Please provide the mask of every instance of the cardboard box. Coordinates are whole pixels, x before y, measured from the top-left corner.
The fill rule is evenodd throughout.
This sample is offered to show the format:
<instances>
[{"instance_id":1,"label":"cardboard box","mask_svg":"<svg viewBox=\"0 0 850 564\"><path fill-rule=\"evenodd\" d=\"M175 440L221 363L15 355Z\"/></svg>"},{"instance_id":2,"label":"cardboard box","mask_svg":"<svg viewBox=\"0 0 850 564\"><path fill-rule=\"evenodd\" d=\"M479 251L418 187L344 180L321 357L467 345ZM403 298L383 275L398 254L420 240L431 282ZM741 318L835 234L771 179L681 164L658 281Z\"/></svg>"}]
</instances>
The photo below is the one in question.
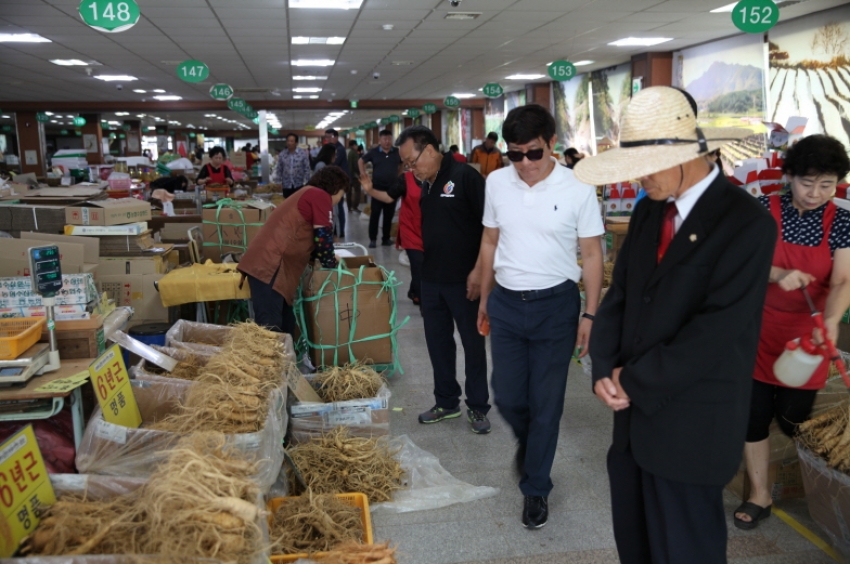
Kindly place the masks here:
<instances>
[{"instance_id":1,"label":"cardboard box","mask_svg":"<svg viewBox=\"0 0 850 564\"><path fill-rule=\"evenodd\" d=\"M119 275L101 276L100 282L103 291L107 293L110 299L115 300L117 306L128 306L133 308L135 312L133 318L134 322L147 321L168 321L168 309L163 306L154 283L159 281L164 275L160 274L141 274L139 275Z\"/></svg>"},{"instance_id":2,"label":"cardboard box","mask_svg":"<svg viewBox=\"0 0 850 564\"><path fill-rule=\"evenodd\" d=\"M806 494L806 499L810 516L828 536L831 544L846 557L850 556L850 527L848 527L848 516L850 516L850 476L828 467L825 461L807 450L800 448L800 457L802 473Z\"/></svg>"},{"instance_id":3,"label":"cardboard box","mask_svg":"<svg viewBox=\"0 0 850 564\"><path fill-rule=\"evenodd\" d=\"M219 262L224 254L231 253L244 253L249 244L257 234L273 210L272 206L268 203L255 200L247 201L238 208L225 207L205 208L202 213L204 242L203 253L204 258Z\"/></svg>"},{"instance_id":4,"label":"cardboard box","mask_svg":"<svg viewBox=\"0 0 850 564\"><path fill-rule=\"evenodd\" d=\"M132 198L123 198L121 199L110 199L86 202L65 208L65 219L67 224L74 225L91 225L103 226L116 225L146 221L151 219L151 203Z\"/></svg>"},{"instance_id":5,"label":"cardboard box","mask_svg":"<svg viewBox=\"0 0 850 564\"><path fill-rule=\"evenodd\" d=\"M164 245L148 256L137 257L133 256L125 257L100 257L99 268L99 276L132 275L157 274L166 274L172 267L173 263L177 261L178 254L172 245Z\"/></svg>"},{"instance_id":6,"label":"cardboard box","mask_svg":"<svg viewBox=\"0 0 850 564\"><path fill-rule=\"evenodd\" d=\"M63 322L57 322L57 326L55 331L60 358L65 359L94 358L105 352L106 346L103 325L104 317L99 315L88 322L93 326L86 328L65 328ZM42 334L40 342L49 342L49 337L46 329Z\"/></svg>"},{"instance_id":7,"label":"cardboard box","mask_svg":"<svg viewBox=\"0 0 850 564\"><path fill-rule=\"evenodd\" d=\"M304 282L303 291L306 298L316 298L321 290L322 294L318 299L304 301L307 330L310 343L330 347L326 348L311 348L311 358L314 366L332 366L337 352L336 365L342 365L357 361L375 364L389 364L393 362L390 320L394 305L391 292L382 291L378 284L385 281L385 273L373 263L361 270L360 265L372 257L357 257L343 261L347 273L340 275L337 270L313 270ZM355 276L361 276L364 283L358 286L355 300L354 286ZM386 334L383 338L361 342L364 338ZM353 359L349 352L349 341L353 354Z\"/></svg>"},{"instance_id":8,"label":"cardboard box","mask_svg":"<svg viewBox=\"0 0 850 564\"><path fill-rule=\"evenodd\" d=\"M86 261L91 258L92 250L97 248L97 242L87 248L82 244L73 243L57 240L43 240L22 238L20 239L5 239L0 246L0 276L7 277L30 276L29 248L56 244L59 249L62 272L68 274L77 274L96 270L97 264L97 257L95 253L93 264ZM47 237L63 237L58 235L50 235ZM28 234L23 234L25 238Z\"/></svg>"},{"instance_id":9,"label":"cardboard box","mask_svg":"<svg viewBox=\"0 0 850 564\"><path fill-rule=\"evenodd\" d=\"M0 205L0 231L4 231L14 236L18 236L23 231L38 231L44 233L52 233L59 234L63 233L65 222L65 206L27 205Z\"/></svg>"},{"instance_id":10,"label":"cardboard box","mask_svg":"<svg viewBox=\"0 0 850 564\"><path fill-rule=\"evenodd\" d=\"M229 156L232 167L238 169L245 169L247 166L247 154L241 151L233 151Z\"/></svg>"}]
</instances>

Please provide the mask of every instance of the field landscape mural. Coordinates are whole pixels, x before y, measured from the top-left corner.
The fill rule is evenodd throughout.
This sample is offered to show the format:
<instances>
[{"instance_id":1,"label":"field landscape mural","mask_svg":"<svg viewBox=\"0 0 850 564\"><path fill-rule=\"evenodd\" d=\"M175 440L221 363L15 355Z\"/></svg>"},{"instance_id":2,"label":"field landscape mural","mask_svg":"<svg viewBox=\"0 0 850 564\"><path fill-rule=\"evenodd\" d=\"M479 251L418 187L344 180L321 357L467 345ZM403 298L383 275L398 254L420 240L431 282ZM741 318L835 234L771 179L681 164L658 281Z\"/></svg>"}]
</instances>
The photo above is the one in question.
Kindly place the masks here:
<instances>
[{"instance_id":1,"label":"field landscape mural","mask_svg":"<svg viewBox=\"0 0 850 564\"><path fill-rule=\"evenodd\" d=\"M850 5L838 8L777 25L769 34L769 75L770 105L767 120L784 124L789 117L800 116L808 118L805 135L824 133L837 138L850 149Z\"/></svg>"},{"instance_id":2,"label":"field landscape mural","mask_svg":"<svg viewBox=\"0 0 850 564\"><path fill-rule=\"evenodd\" d=\"M554 115L556 122L556 132L558 141L564 148L575 147L579 152L589 155L594 154L596 145L593 141L590 114L591 110L588 97L590 78L588 74L580 74L569 81L553 82Z\"/></svg>"}]
</instances>

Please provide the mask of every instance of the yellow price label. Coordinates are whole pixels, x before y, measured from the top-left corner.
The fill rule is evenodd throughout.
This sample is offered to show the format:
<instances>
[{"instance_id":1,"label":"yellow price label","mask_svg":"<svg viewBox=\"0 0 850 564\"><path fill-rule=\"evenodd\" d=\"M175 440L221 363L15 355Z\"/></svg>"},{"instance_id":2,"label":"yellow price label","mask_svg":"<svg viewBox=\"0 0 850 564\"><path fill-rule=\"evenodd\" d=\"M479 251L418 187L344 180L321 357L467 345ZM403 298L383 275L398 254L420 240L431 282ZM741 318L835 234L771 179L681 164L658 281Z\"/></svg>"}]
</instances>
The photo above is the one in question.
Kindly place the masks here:
<instances>
[{"instance_id":1,"label":"yellow price label","mask_svg":"<svg viewBox=\"0 0 850 564\"><path fill-rule=\"evenodd\" d=\"M17 550L22 540L36 529L44 509L56 502L55 494L31 425L27 426L11 437L0 446L0 557L4 558L11 557Z\"/></svg>"},{"instance_id":2,"label":"yellow price label","mask_svg":"<svg viewBox=\"0 0 850 564\"><path fill-rule=\"evenodd\" d=\"M118 344L111 347L89 366L89 371L94 389L105 420L110 423L132 428L138 428L142 420L120 349Z\"/></svg>"},{"instance_id":3,"label":"yellow price label","mask_svg":"<svg viewBox=\"0 0 850 564\"><path fill-rule=\"evenodd\" d=\"M69 392L83 385L88 381L90 376L89 372L85 371L68 377L55 380L47 383L34 390L35 392L52 393L62 393Z\"/></svg>"}]
</instances>

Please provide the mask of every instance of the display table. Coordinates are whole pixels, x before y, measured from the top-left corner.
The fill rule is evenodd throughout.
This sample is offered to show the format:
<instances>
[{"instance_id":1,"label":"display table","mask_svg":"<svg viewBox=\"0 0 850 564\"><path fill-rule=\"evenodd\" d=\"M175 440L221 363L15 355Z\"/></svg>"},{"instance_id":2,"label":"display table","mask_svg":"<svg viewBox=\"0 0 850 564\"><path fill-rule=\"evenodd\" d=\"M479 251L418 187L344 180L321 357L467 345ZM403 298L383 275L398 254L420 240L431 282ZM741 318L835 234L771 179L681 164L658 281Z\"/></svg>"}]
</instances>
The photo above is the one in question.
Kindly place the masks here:
<instances>
[{"instance_id":1,"label":"display table","mask_svg":"<svg viewBox=\"0 0 850 564\"><path fill-rule=\"evenodd\" d=\"M39 388L53 381L87 371L89 366L95 359L74 359L61 361L61 366L58 370L38 376L33 377L23 386L8 387L0 388L0 403L7 407L12 402L21 402L23 408L28 400L52 399L52 405L46 409L15 413L0 413L0 421L27 421L41 419L47 419L56 415L63 409L66 398L70 397L75 446L78 447L82 438L84 428L81 386L67 392L53 392L35 391Z\"/></svg>"}]
</instances>

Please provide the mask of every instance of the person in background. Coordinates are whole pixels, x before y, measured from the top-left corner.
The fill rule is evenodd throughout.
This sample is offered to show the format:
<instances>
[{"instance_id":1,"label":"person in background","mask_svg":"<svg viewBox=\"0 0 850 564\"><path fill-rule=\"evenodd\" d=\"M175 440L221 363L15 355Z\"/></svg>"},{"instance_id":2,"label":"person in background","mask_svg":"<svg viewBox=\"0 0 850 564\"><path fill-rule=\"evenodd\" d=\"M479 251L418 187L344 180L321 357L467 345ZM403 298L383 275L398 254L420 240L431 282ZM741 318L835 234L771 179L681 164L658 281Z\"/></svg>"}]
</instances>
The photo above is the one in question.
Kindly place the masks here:
<instances>
[{"instance_id":1,"label":"person in background","mask_svg":"<svg viewBox=\"0 0 850 564\"><path fill-rule=\"evenodd\" d=\"M326 144L321 148L316 157L313 171L316 172L327 166L332 165L336 156L336 148L330 144Z\"/></svg>"},{"instance_id":2,"label":"person in background","mask_svg":"<svg viewBox=\"0 0 850 564\"><path fill-rule=\"evenodd\" d=\"M502 156L500 150L496 147L499 137L496 132L489 132L483 144L474 148L471 155L471 164L480 164L480 172L486 178L491 172L503 167Z\"/></svg>"},{"instance_id":3,"label":"person in background","mask_svg":"<svg viewBox=\"0 0 850 564\"><path fill-rule=\"evenodd\" d=\"M336 155L332 164L339 167L347 173L350 179L352 178L352 172L348 165L348 160L346 150L344 146L339 140L339 136L337 130L331 128L326 130L324 138L326 143L332 144L336 150ZM337 215L338 219L338 230L337 235L341 238L345 238L346 216L346 207L343 200L338 203Z\"/></svg>"},{"instance_id":4,"label":"person in background","mask_svg":"<svg viewBox=\"0 0 850 564\"><path fill-rule=\"evenodd\" d=\"M601 293L603 274L601 238L604 230L594 187L577 181L572 172L559 165L553 155L556 141L554 117L541 106L532 103L509 111L501 132L508 147L507 156L514 166L492 172L488 177L483 221L484 229L479 260L482 268L482 293L478 316L479 328L489 322L493 368L492 379L494 402L518 441L515 463L524 500L522 523L528 529L538 529L548 521L548 497L553 487L550 475L555 456L570 363L574 349L579 359L587 354L592 324ZM583 279L587 300L585 312L581 314L581 298L577 283ZM580 250L582 266L576 261Z\"/></svg>"},{"instance_id":5,"label":"person in background","mask_svg":"<svg viewBox=\"0 0 850 564\"><path fill-rule=\"evenodd\" d=\"M226 154L224 148L220 146L214 146L209 152L210 162L203 166L197 175L196 180L197 184L204 185L208 184L215 185L224 185L233 186L233 181L232 172L228 166L224 164Z\"/></svg>"},{"instance_id":6,"label":"person in background","mask_svg":"<svg viewBox=\"0 0 850 564\"><path fill-rule=\"evenodd\" d=\"M275 331L294 334L296 323L293 307L297 288L304 270L311 261L318 260L324 268L335 268L337 263L333 248L332 218L333 206L341 199L348 182L348 175L338 167L330 166L321 169L309 179L308 185L295 193L274 210L251 243L238 265L238 269L249 281L256 323Z\"/></svg>"},{"instance_id":7,"label":"person in background","mask_svg":"<svg viewBox=\"0 0 850 564\"><path fill-rule=\"evenodd\" d=\"M790 388L778 380L772 368L788 342L811 334L818 343L822 337L815 328L809 305L801 289L805 288L818 311L823 312L828 338L835 342L841 318L850 305L850 213L832 203L838 183L850 172L850 162L842 142L825 135L813 135L804 138L787 150L782 170L790 180L790 191L782 195L763 196L758 199L772 214L781 234L775 246L763 314L755 372L753 376L749 423L744 451L744 459L752 487L749 498L734 511L734 525L741 529L752 529L771 514L772 500L768 477L770 451L769 427L774 417L784 434L793 438L799 425L808 419L818 390L826 385L829 361L825 359L817 368L809 381L798 388Z\"/></svg>"},{"instance_id":8,"label":"person in background","mask_svg":"<svg viewBox=\"0 0 850 564\"><path fill-rule=\"evenodd\" d=\"M284 198L290 197L294 192L307 183L311 175L309 157L306 150L297 147L298 138L295 133L288 133L286 137L286 148L278 155L275 172L278 180L282 186Z\"/></svg>"},{"instance_id":9,"label":"person in background","mask_svg":"<svg viewBox=\"0 0 850 564\"><path fill-rule=\"evenodd\" d=\"M201 146L197 146L194 152L195 159L199 162L202 162L204 154L204 148Z\"/></svg>"},{"instance_id":10,"label":"person in background","mask_svg":"<svg viewBox=\"0 0 850 564\"><path fill-rule=\"evenodd\" d=\"M379 145L368 152L358 160L358 165L361 179L367 175L365 164L372 163L373 169L371 183L375 191L385 192L396 184L402 171L399 149L393 146L392 133L386 129L379 132ZM383 215L382 237L381 246L392 246L391 233L392 225L396 206L394 197L387 201L373 197L369 226L369 248L375 248L379 224Z\"/></svg>"},{"instance_id":11,"label":"person in background","mask_svg":"<svg viewBox=\"0 0 850 564\"><path fill-rule=\"evenodd\" d=\"M567 148L564 152L565 166L570 169L573 169L574 167L583 157L576 148Z\"/></svg>"},{"instance_id":12,"label":"person in background","mask_svg":"<svg viewBox=\"0 0 850 564\"><path fill-rule=\"evenodd\" d=\"M451 145L449 150L453 158L457 161L463 163L467 163L467 159L464 155L459 152L459 147L456 145Z\"/></svg>"},{"instance_id":13,"label":"person in background","mask_svg":"<svg viewBox=\"0 0 850 564\"><path fill-rule=\"evenodd\" d=\"M612 282L595 316L590 341L593 391L614 413L613 443L607 457L614 534L621 564L672 563L721 564L727 562L727 530L722 490L739 469L747 425L750 389L776 228L769 212L745 191L729 183L704 157L711 150L751 134L744 128L700 128L686 96L671 87L648 87L633 95L620 122L620 146L580 161L573 169L577 180L596 186L639 178L648 195L634 210L628 233L614 267Z\"/></svg>"},{"instance_id":14,"label":"person in background","mask_svg":"<svg viewBox=\"0 0 850 564\"><path fill-rule=\"evenodd\" d=\"M351 185L349 193L347 194L348 206L348 211L360 213L359 206L361 202L361 194L360 175L358 163L360 155L357 149L358 146L357 141L352 139L348 143L348 147L347 156L349 169L351 173Z\"/></svg>"},{"instance_id":15,"label":"person in background","mask_svg":"<svg viewBox=\"0 0 850 564\"><path fill-rule=\"evenodd\" d=\"M252 149L250 144L246 144L242 151L246 156L246 175L250 177L252 167L256 159L254 153L253 155Z\"/></svg>"}]
</instances>

